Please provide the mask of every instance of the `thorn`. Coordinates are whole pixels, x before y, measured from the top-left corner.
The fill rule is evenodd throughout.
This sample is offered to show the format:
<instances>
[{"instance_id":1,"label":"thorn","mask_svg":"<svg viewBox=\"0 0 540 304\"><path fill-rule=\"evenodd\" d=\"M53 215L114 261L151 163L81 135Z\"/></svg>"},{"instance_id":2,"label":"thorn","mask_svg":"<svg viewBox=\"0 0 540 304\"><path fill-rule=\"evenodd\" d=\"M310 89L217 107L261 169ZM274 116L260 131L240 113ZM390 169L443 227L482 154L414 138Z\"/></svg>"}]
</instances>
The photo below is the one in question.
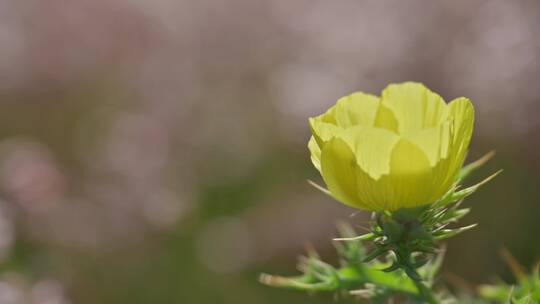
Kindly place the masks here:
<instances>
[{"instance_id":1,"label":"thorn","mask_svg":"<svg viewBox=\"0 0 540 304\"><path fill-rule=\"evenodd\" d=\"M512 285L510 289L508 297L506 303L511 303L511 300L514 292L515 286L516 285Z\"/></svg>"},{"instance_id":2,"label":"thorn","mask_svg":"<svg viewBox=\"0 0 540 304\"><path fill-rule=\"evenodd\" d=\"M479 187L487 183L493 179L498 175L503 172L503 169L501 169L497 171L496 172L489 176L479 183L475 185L475 187Z\"/></svg>"},{"instance_id":3,"label":"thorn","mask_svg":"<svg viewBox=\"0 0 540 304\"><path fill-rule=\"evenodd\" d=\"M458 180L462 180L468 176L469 174L485 164L486 163L495 155L495 151L493 150L492 150L477 160L469 164L462 168L461 172L460 172Z\"/></svg>"},{"instance_id":4,"label":"thorn","mask_svg":"<svg viewBox=\"0 0 540 304\"><path fill-rule=\"evenodd\" d=\"M314 247L310 242L305 242L304 246L306 251L309 258L319 258L319 256Z\"/></svg>"},{"instance_id":5,"label":"thorn","mask_svg":"<svg viewBox=\"0 0 540 304\"><path fill-rule=\"evenodd\" d=\"M320 191L330 196L332 196L329 190L321 186L313 181L309 180L307 180L308 183L315 188Z\"/></svg>"},{"instance_id":6,"label":"thorn","mask_svg":"<svg viewBox=\"0 0 540 304\"><path fill-rule=\"evenodd\" d=\"M496 152L495 150L492 150L490 151L480 158L473 162L468 165L473 165L476 167L482 166L483 165L489 161L489 160L495 156Z\"/></svg>"},{"instance_id":7,"label":"thorn","mask_svg":"<svg viewBox=\"0 0 540 304\"><path fill-rule=\"evenodd\" d=\"M272 280L273 276L268 274L262 273L259 276L259 282L266 285L271 285Z\"/></svg>"},{"instance_id":8,"label":"thorn","mask_svg":"<svg viewBox=\"0 0 540 304\"><path fill-rule=\"evenodd\" d=\"M479 187L480 187L493 179L503 171L502 169L489 176L480 182L474 185L469 187L453 193L448 197L438 202L437 207L441 207L446 205L452 202L457 200L461 200L470 195L479 189Z\"/></svg>"},{"instance_id":9,"label":"thorn","mask_svg":"<svg viewBox=\"0 0 540 304\"><path fill-rule=\"evenodd\" d=\"M361 296L359 297L366 298L370 298L374 296L374 294L373 290L367 289L360 289L356 290L351 290L350 293L352 295Z\"/></svg>"},{"instance_id":10,"label":"thorn","mask_svg":"<svg viewBox=\"0 0 540 304\"><path fill-rule=\"evenodd\" d=\"M520 280L523 280L527 278L526 272L523 267L515 258L506 248L502 248L500 252L501 255L510 268L515 277Z\"/></svg>"},{"instance_id":11,"label":"thorn","mask_svg":"<svg viewBox=\"0 0 540 304\"><path fill-rule=\"evenodd\" d=\"M469 230L479 225L477 224L479 223L476 223L466 226L458 228L456 229L460 232L458 233L463 232Z\"/></svg>"},{"instance_id":12,"label":"thorn","mask_svg":"<svg viewBox=\"0 0 540 304\"><path fill-rule=\"evenodd\" d=\"M356 211L350 214L349 217L352 218L356 217L357 215L361 213L361 211L359 210L357 211Z\"/></svg>"},{"instance_id":13,"label":"thorn","mask_svg":"<svg viewBox=\"0 0 540 304\"><path fill-rule=\"evenodd\" d=\"M348 241L369 240L375 237L376 236L372 233L368 233L366 234L354 237L346 238L335 238L332 240L337 241Z\"/></svg>"},{"instance_id":14,"label":"thorn","mask_svg":"<svg viewBox=\"0 0 540 304\"><path fill-rule=\"evenodd\" d=\"M259 282L265 285L272 286L280 285L287 281L288 279L284 277L271 275L263 273L262 272L259 276Z\"/></svg>"},{"instance_id":15,"label":"thorn","mask_svg":"<svg viewBox=\"0 0 540 304\"><path fill-rule=\"evenodd\" d=\"M454 229L444 229L440 231L439 232L435 237L436 240L440 240L455 236L461 233L471 229L477 226L478 224L476 223L474 224Z\"/></svg>"},{"instance_id":16,"label":"thorn","mask_svg":"<svg viewBox=\"0 0 540 304\"><path fill-rule=\"evenodd\" d=\"M386 268L380 270L382 271L385 272L392 272L400 268L401 267L398 263L395 262L390 266Z\"/></svg>"},{"instance_id":17,"label":"thorn","mask_svg":"<svg viewBox=\"0 0 540 304\"><path fill-rule=\"evenodd\" d=\"M370 232L373 230L369 228L361 225L356 225L356 227L369 233Z\"/></svg>"}]
</instances>

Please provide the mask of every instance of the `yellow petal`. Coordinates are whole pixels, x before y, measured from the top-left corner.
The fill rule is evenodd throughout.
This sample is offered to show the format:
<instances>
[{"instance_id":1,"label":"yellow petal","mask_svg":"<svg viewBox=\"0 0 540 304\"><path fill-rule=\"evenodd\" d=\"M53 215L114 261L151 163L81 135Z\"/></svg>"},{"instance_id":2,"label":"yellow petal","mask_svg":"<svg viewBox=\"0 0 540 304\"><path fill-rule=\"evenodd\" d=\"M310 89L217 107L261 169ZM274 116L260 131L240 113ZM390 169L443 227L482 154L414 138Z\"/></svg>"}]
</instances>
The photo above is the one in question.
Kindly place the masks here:
<instances>
[{"instance_id":1,"label":"yellow petal","mask_svg":"<svg viewBox=\"0 0 540 304\"><path fill-rule=\"evenodd\" d=\"M350 145L356 157L357 164L371 177L376 180L381 176L390 173L390 157L395 144L400 140L399 136L387 130L370 127L361 126L357 126L343 131L337 135Z\"/></svg>"},{"instance_id":2,"label":"yellow petal","mask_svg":"<svg viewBox=\"0 0 540 304\"><path fill-rule=\"evenodd\" d=\"M389 201L387 193L388 184L386 180L388 176L384 176L376 180L374 179L360 167L357 167L356 174L356 190L358 199L357 199L355 207L372 211L388 210L389 205Z\"/></svg>"},{"instance_id":3,"label":"yellow petal","mask_svg":"<svg viewBox=\"0 0 540 304\"><path fill-rule=\"evenodd\" d=\"M309 119L310 126L317 142L320 147L343 129L358 125L373 126L379 103L379 98L375 96L359 92L357 92L350 95L340 98L335 105L323 114Z\"/></svg>"},{"instance_id":4,"label":"yellow petal","mask_svg":"<svg viewBox=\"0 0 540 304\"><path fill-rule=\"evenodd\" d=\"M381 103L380 103L376 116L374 123L374 127L386 129L395 133L398 133L398 122L396 117L393 113L388 107Z\"/></svg>"},{"instance_id":5,"label":"yellow petal","mask_svg":"<svg viewBox=\"0 0 540 304\"><path fill-rule=\"evenodd\" d=\"M343 128L359 125L369 126L373 126L376 114L379 104L379 97L361 92L357 92L350 95L340 98L335 105L334 115L337 125Z\"/></svg>"},{"instance_id":6,"label":"yellow petal","mask_svg":"<svg viewBox=\"0 0 540 304\"><path fill-rule=\"evenodd\" d=\"M315 118L310 118L309 121L311 130L314 137L316 141L321 149L324 143L328 141L334 137L338 133L342 131L342 129L334 124L322 121L319 116Z\"/></svg>"},{"instance_id":7,"label":"yellow petal","mask_svg":"<svg viewBox=\"0 0 540 304\"><path fill-rule=\"evenodd\" d=\"M452 184L445 183L447 160L439 162L435 168L431 166L427 157L422 149L406 139L398 139L393 145L389 162L390 172L375 179L357 163L361 153L354 153L349 143L343 139L336 137L329 141L322 150L321 158L322 176L329 190L336 199L347 205L357 208L374 211L387 210L396 210L400 208L410 208L433 202L440 198Z\"/></svg>"},{"instance_id":8,"label":"yellow petal","mask_svg":"<svg viewBox=\"0 0 540 304\"><path fill-rule=\"evenodd\" d=\"M402 139L396 145L392 153L390 174L387 179L381 182L388 182L387 188L389 209L392 210L405 207L405 208L417 206L429 202L432 190L426 187L432 177L432 168L426 155L420 148L406 139Z\"/></svg>"},{"instance_id":9,"label":"yellow petal","mask_svg":"<svg viewBox=\"0 0 540 304\"><path fill-rule=\"evenodd\" d=\"M343 131L324 145L321 155L321 170L323 178L333 196L340 201L350 206L368 210L382 210L383 204L380 200L385 197L384 189L377 189L377 179L390 172L390 158L395 145L400 139L397 135L387 130L361 126L357 126Z\"/></svg>"},{"instance_id":10,"label":"yellow petal","mask_svg":"<svg viewBox=\"0 0 540 304\"><path fill-rule=\"evenodd\" d=\"M308 148L310 152L311 156L311 160L313 164L318 171L321 171L320 159L321 157L321 150L318 145L314 137L312 136L309 141L308 144Z\"/></svg>"},{"instance_id":11,"label":"yellow petal","mask_svg":"<svg viewBox=\"0 0 540 304\"><path fill-rule=\"evenodd\" d=\"M465 159L472 135L474 126L474 108L470 100L464 97L460 97L450 102L449 107L449 117L453 126L454 131L453 134L453 142L450 168L448 174L448 179L453 179L458 172L458 171L462 166Z\"/></svg>"},{"instance_id":12,"label":"yellow petal","mask_svg":"<svg viewBox=\"0 0 540 304\"><path fill-rule=\"evenodd\" d=\"M384 89L381 96L381 104L392 112L398 123L398 129L401 134L420 129L435 127L445 121L448 116L448 108L442 97L431 91L421 83L407 82L399 84L391 84Z\"/></svg>"},{"instance_id":13,"label":"yellow petal","mask_svg":"<svg viewBox=\"0 0 540 304\"><path fill-rule=\"evenodd\" d=\"M433 167L442 159L446 159L449 155L453 142L452 123L447 121L436 127L418 130L409 132L403 136L407 139L421 148L428 158L431 166Z\"/></svg>"},{"instance_id":14,"label":"yellow petal","mask_svg":"<svg viewBox=\"0 0 540 304\"><path fill-rule=\"evenodd\" d=\"M474 108L471 101L468 98L462 97L452 100L449 104L449 118L453 121L454 125L455 133L454 142L460 142L460 147L466 149L469 145L473 130L474 124Z\"/></svg>"},{"instance_id":15,"label":"yellow petal","mask_svg":"<svg viewBox=\"0 0 540 304\"><path fill-rule=\"evenodd\" d=\"M418 206L430 202L434 195L433 190L425 185L430 183L433 176L432 169L426 156L420 148L405 139L400 139L394 146L391 153L390 162L391 169L390 173L375 180L360 168L357 169L356 176L358 202L361 202L361 208L367 209L373 211L388 210L392 211L401 208L406 208Z\"/></svg>"},{"instance_id":16,"label":"yellow petal","mask_svg":"<svg viewBox=\"0 0 540 304\"><path fill-rule=\"evenodd\" d=\"M326 143L322 149L321 154L321 166L322 176L329 190L336 199L345 204L358 208L358 197L356 191L356 173L357 167L355 155L347 143L338 138L334 138Z\"/></svg>"}]
</instances>

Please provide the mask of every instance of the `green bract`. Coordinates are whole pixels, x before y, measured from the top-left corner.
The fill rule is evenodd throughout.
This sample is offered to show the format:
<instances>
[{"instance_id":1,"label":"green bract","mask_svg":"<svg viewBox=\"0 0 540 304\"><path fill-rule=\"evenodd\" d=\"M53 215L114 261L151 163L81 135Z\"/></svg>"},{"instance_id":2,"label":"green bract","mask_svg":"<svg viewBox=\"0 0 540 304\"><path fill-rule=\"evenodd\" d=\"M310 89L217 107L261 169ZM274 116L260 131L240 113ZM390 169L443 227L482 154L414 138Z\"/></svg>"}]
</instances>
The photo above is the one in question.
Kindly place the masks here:
<instances>
[{"instance_id":1,"label":"green bract","mask_svg":"<svg viewBox=\"0 0 540 304\"><path fill-rule=\"evenodd\" d=\"M320 172L331 194L338 200L352 207L374 211L391 210L414 207L434 202L441 198L451 187L463 163L472 134L474 118L474 108L469 99L462 97L455 99L448 104L438 95L419 83L408 82L399 84L391 84L384 89L380 97L358 92L342 98L324 114L308 119L313 135L308 144L313 164Z\"/></svg>"}]
</instances>

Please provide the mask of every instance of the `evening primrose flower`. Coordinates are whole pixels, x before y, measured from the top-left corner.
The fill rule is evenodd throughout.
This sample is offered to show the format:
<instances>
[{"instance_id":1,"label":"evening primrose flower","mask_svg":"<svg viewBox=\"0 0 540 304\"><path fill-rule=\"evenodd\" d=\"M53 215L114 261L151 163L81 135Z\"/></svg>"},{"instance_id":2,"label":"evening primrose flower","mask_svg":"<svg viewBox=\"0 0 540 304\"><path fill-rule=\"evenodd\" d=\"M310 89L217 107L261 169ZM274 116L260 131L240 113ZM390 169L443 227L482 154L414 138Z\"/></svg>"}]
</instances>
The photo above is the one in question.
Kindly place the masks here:
<instances>
[{"instance_id":1,"label":"evening primrose flower","mask_svg":"<svg viewBox=\"0 0 540 304\"><path fill-rule=\"evenodd\" d=\"M399 84L390 84L382 92L380 97L360 92L343 97L324 114L308 119L313 135L308 144L313 164L320 172L332 196L343 203L352 207L373 211L390 210L420 206L437 201L450 189L463 163L473 131L474 109L470 100L463 97L457 98L446 104L443 98L420 83L408 82Z\"/></svg>"}]
</instances>

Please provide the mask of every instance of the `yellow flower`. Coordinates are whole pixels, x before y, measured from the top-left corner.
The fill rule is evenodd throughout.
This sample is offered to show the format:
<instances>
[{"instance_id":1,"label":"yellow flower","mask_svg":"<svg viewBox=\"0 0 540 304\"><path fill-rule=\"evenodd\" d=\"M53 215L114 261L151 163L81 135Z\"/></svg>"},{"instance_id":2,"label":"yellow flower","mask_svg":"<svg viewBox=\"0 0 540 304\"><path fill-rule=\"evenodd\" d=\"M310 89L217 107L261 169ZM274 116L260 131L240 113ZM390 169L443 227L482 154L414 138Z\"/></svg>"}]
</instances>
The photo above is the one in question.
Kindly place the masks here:
<instances>
[{"instance_id":1,"label":"yellow flower","mask_svg":"<svg viewBox=\"0 0 540 304\"><path fill-rule=\"evenodd\" d=\"M381 97L358 92L342 98L324 114L308 119L313 135L308 144L313 164L320 172L331 194L338 200L352 207L374 211L391 210L414 207L431 203L441 198L451 187L464 160L472 134L474 119L474 109L470 100L463 97L455 99L448 104L438 95L419 83L408 82L399 84L390 84L382 92Z\"/></svg>"}]
</instances>

